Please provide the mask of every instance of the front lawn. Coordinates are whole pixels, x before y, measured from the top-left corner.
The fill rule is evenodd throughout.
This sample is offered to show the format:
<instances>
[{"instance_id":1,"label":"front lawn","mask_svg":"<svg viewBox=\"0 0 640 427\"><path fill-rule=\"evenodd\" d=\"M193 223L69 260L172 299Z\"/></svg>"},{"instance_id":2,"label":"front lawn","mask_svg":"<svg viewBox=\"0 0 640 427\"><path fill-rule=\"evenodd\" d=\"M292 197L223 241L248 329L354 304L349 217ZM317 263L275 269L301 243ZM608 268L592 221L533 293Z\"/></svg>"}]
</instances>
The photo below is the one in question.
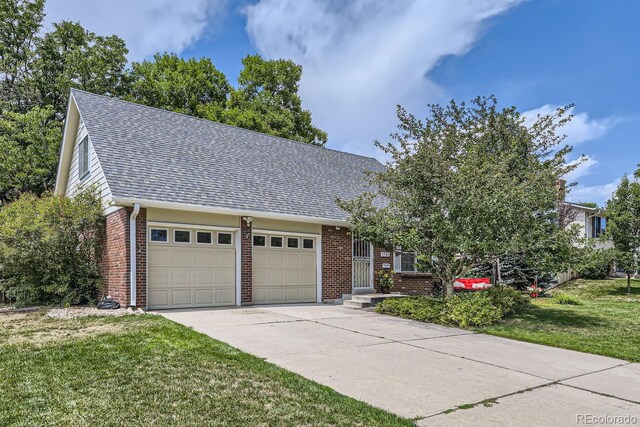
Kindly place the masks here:
<instances>
[{"instance_id":1,"label":"front lawn","mask_svg":"<svg viewBox=\"0 0 640 427\"><path fill-rule=\"evenodd\" d=\"M500 323L479 329L479 332L525 341L619 358L632 362L640 362L640 280L632 280L632 294L627 296L626 279L610 279L601 281L587 280L578 280L567 283L555 289L551 294L565 294L576 298L583 304L579 305L561 305L554 303L553 298L541 298L534 300L533 307Z\"/></svg>"},{"instance_id":2,"label":"front lawn","mask_svg":"<svg viewBox=\"0 0 640 427\"><path fill-rule=\"evenodd\" d=\"M50 319L39 313L26 314L0 314L0 425L24 426L37 425L238 425L413 425L412 422L342 395L330 389L235 349L225 344L158 316L149 315L114 318L85 318L70 320Z\"/></svg>"}]
</instances>

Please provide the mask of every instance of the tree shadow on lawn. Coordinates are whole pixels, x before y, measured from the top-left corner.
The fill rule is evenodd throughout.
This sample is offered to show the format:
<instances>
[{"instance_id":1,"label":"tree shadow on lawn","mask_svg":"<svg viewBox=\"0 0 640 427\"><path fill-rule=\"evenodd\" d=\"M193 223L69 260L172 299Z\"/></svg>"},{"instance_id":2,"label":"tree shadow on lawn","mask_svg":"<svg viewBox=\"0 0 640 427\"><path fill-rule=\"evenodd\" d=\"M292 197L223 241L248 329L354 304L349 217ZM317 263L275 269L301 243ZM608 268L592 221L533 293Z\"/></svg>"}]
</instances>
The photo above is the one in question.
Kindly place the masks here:
<instances>
[{"instance_id":1,"label":"tree shadow on lawn","mask_svg":"<svg viewBox=\"0 0 640 427\"><path fill-rule=\"evenodd\" d=\"M520 319L525 321L534 323L540 326L553 326L591 329L604 326L608 323L600 317L577 312L576 310L547 307L532 307L519 314L510 318L513 319Z\"/></svg>"},{"instance_id":2,"label":"tree shadow on lawn","mask_svg":"<svg viewBox=\"0 0 640 427\"><path fill-rule=\"evenodd\" d=\"M627 294L627 288L626 284L622 286L612 289L605 294L612 296L640 296L640 281L636 280L632 280L631 287L631 294Z\"/></svg>"}]
</instances>

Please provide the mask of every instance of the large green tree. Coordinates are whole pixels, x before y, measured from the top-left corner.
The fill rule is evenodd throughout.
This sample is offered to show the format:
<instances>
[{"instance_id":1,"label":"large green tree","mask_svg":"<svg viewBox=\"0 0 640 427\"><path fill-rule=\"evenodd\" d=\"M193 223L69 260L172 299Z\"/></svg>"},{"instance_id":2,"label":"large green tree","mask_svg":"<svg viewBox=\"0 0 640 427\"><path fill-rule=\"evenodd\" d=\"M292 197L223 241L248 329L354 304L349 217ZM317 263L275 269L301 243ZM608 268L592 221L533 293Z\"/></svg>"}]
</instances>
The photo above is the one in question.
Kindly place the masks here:
<instances>
[{"instance_id":1,"label":"large green tree","mask_svg":"<svg viewBox=\"0 0 640 427\"><path fill-rule=\"evenodd\" d=\"M232 90L227 109L223 116L224 122L241 127L273 135L318 145L324 145L327 140L327 134L312 124L310 111L302 109L302 104L299 94L299 84L302 74L302 67L289 60L265 60L258 55L249 55L242 60L244 67L238 78L238 87Z\"/></svg>"},{"instance_id":2,"label":"large green tree","mask_svg":"<svg viewBox=\"0 0 640 427\"><path fill-rule=\"evenodd\" d=\"M54 30L46 34L38 40L35 52L34 79L41 98L41 104L52 105L59 116L63 117L66 111L67 99L71 86L95 93L116 96L122 96L126 91L126 55L128 51L124 41L115 35L106 37L96 35L86 30L78 23L63 21L53 24Z\"/></svg>"},{"instance_id":3,"label":"large green tree","mask_svg":"<svg viewBox=\"0 0 640 427\"><path fill-rule=\"evenodd\" d=\"M625 270L627 277L627 292L631 294L631 277L636 271L638 267L638 258L640 254L640 168L636 171L633 181L625 174L611 199L606 203L607 222L606 236L612 240L615 250L616 264Z\"/></svg>"},{"instance_id":4,"label":"large green tree","mask_svg":"<svg viewBox=\"0 0 640 427\"><path fill-rule=\"evenodd\" d=\"M224 108L231 88L225 75L216 68L209 58L192 59L183 59L174 54L155 54L153 61L134 62L132 66L130 91L125 98L147 105L199 117L212 114L212 119L219 119Z\"/></svg>"},{"instance_id":5,"label":"large green tree","mask_svg":"<svg viewBox=\"0 0 640 427\"><path fill-rule=\"evenodd\" d=\"M0 4L0 98L2 102L1 108L8 108L23 112L35 103L34 92L29 84L31 67L34 56L33 48L44 16L44 0L2 0Z\"/></svg>"},{"instance_id":6,"label":"large green tree","mask_svg":"<svg viewBox=\"0 0 640 427\"><path fill-rule=\"evenodd\" d=\"M390 158L385 171L370 174L375 190L353 200L338 201L350 213L354 232L388 248L399 246L404 250L414 250L431 257L434 272L446 285L447 294L452 294L455 279L466 275L473 268L503 255L520 254L534 267L546 271L553 271L576 235L575 230L561 228L557 206L559 195L558 184L563 176L576 166L565 163L565 157L572 149L561 145L563 137L557 135L556 130L570 119L566 109L560 109L552 116L542 116L530 127L524 126L524 119L514 107L499 110L495 97L474 99L470 105L451 101L447 106L431 105L428 117L422 121L398 107L399 130L388 144L376 143Z\"/></svg>"},{"instance_id":7,"label":"large green tree","mask_svg":"<svg viewBox=\"0 0 640 427\"><path fill-rule=\"evenodd\" d=\"M10 201L17 199L21 193L30 192L41 194L53 186L55 179L55 174L61 139L61 123L56 118L52 107L35 107L24 113L6 111L0 117L0 206Z\"/></svg>"}]
</instances>

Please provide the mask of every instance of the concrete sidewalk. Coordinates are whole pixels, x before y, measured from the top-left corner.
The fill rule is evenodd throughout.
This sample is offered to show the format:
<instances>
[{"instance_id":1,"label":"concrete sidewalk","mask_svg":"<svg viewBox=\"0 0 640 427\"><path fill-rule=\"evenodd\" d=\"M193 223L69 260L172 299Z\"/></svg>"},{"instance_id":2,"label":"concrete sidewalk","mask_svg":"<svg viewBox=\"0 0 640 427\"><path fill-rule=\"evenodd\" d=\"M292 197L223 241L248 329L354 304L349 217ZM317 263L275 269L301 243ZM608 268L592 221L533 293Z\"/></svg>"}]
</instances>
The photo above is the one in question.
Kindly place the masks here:
<instances>
[{"instance_id":1,"label":"concrete sidewalk","mask_svg":"<svg viewBox=\"0 0 640 427\"><path fill-rule=\"evenodd\" d=\"M587 417L610 416L628 416L640 426L640 366L616 359L527 343L429 324L353 310L338 306L309 304L242 308L176 310L157 312L168 318L334 389L339 392L408 418L414 418L419 425L482 425L557 426L587 424Z\"/></svg>"}]
</instances>

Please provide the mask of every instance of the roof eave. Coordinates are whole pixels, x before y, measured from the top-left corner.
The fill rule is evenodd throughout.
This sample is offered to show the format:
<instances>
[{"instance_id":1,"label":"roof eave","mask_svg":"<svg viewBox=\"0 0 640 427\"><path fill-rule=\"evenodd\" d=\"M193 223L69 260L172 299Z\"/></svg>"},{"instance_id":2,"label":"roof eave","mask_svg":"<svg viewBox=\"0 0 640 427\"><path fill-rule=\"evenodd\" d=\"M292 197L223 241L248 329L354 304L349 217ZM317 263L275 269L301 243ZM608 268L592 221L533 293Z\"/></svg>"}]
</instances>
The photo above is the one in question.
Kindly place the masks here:
<instances>
[{"instance_id":1,"label":"roof eave","mask_svg":"<svg viewBox=\"0 0 640 427\"><path fill-rule=\"evenodd\" d=\"M317 217L277 213L264 211L259 211L235 209L182 203L124 197L115 197L111 200L115 206L132 206L137 203L146 208L155 208L181 210L239 216L248 216L289 221L293 221L310 223L326 225L350 227L349 222L345 220Z\"/></svg>"}]
</instances>

